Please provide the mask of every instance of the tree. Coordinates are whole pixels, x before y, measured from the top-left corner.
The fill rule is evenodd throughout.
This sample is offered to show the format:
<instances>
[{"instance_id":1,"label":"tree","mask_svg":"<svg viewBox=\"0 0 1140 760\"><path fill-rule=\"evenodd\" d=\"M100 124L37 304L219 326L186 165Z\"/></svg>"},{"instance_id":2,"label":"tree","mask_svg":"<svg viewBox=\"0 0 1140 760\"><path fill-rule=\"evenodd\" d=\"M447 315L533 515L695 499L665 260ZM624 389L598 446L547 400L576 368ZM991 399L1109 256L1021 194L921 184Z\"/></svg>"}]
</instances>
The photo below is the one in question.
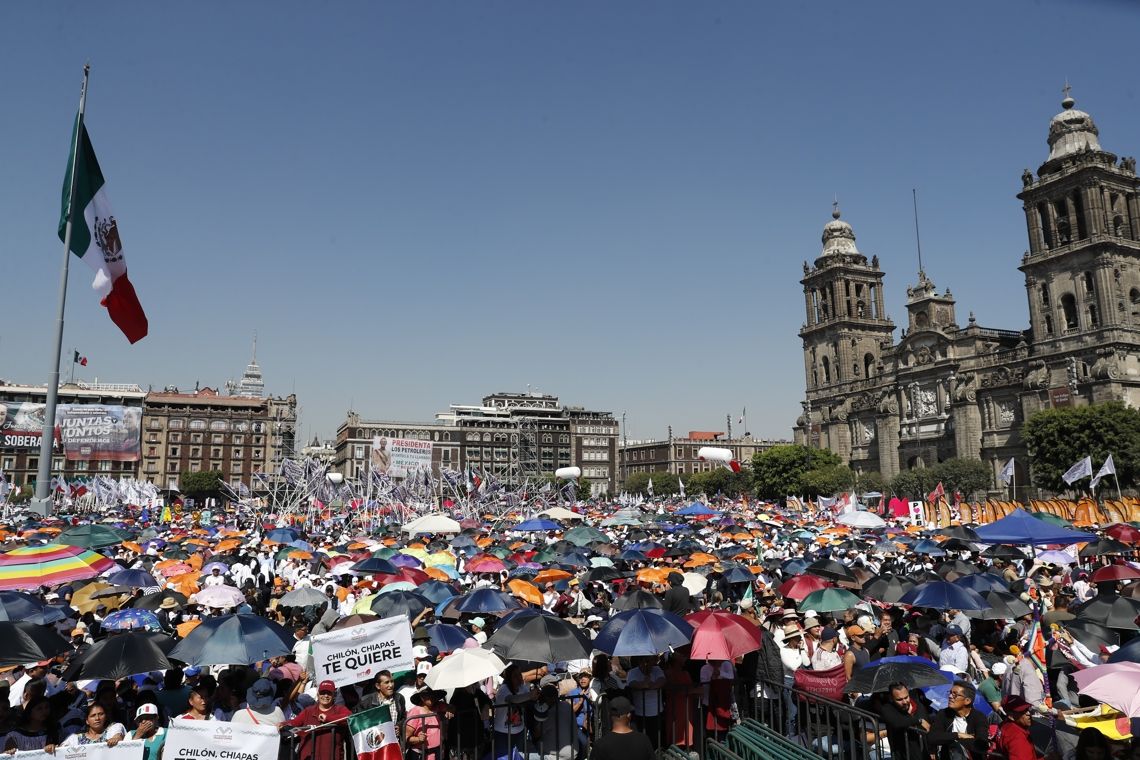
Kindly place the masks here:
<instances>
[{"instance_id":1,"label":"tree","mask_svg":"<svg viewBox=\"0 0 1140 760\"><path fill-rule=\"evenodd\" d=\"M197 500L212 497L219 497L222 481L221 473L215 470L195 472L181 472L179 483L181 493Z\"/></svg>"},{"instance_id":2,"label":"tree","mask_svg":"<svg viewBox=\"0 0 1140 760\"><path fill-rule=\"evenodd\" d=\"M638 472L630 474L626 479L623 485L623 490L629 493L638 493L648 495L648 483L651 478L653 482L653 493L658 496L678 494L680 489L679 482L679 477L685 481L687 493L689 489L688 480L683 476L662 471L660 472Z\"/></svg>"},{"instance_id":3,"label":"tree","mask_svg":"<svg viewBox=\"0 0 1140 760\"><path fill-rule=\"evenodd\" d=\"M810 498L821 496L830 496L841 492L850 491L854 483L854 475L851 469L845 465L835 464L830 464L811 469L803 473L800 478L801 488L797 495L804 495Z\"/></svg>"},{"instance_id":4,"label":"tree","mask_svg":"<svg viewBox=\"0 0 1140 760\"><path fill-rule=\"evenodd\" d=\"M750 493L752 488L752 472L746 467L742 468L740 472L734 472L729 469L721 467L717 467L709 471L694 473L686 480L686 490L688 494L695 495L702 492L711 497L715 497L718 493L729 498L735 498L745 493Z\"/></svg>"},{"instance_id":5,"label":"tree","mask_svg":"<svg viewBox=\"0 0 1140 760\"><path fill-rule=\"evenodd\" d=\"M871 492L878 492L882 493L886 490L887 484L881 473L877 471L870 471L866 472L857 473L856 477L857 489L860 494Z\"/></svg>"},{"instance_id":6,"label":"tree","mask_svg":"<svg viewBox=\"0 0 1140 760\"><path fill-rule=\"evenodd\" d=\"M34 494L34 486L30 485L24 485L15 493L10 495L9 501L13 504L22 504L28 502Z\"/></svg>"},{"instance_id":7,"label":"tree","mask_svg":"<svg viewBox=\"0 0 1140 760\"><path fill-rule=\"evenodd\" d=\"M1022 428L1022 436L1029 450L1033 484L1056 493L1086 487L1089 481L1078 481L1071 487L1060 477L1075 463L1087 456L1092 456L1094 474L1108 454L1112 453L1121 489L1135 485L1140 461L1140 411L1126 407L1120 401L1093 405L1043 410L1032 415Z\"/></svg>"},{"instance_id":8,"label":"tree","mask_svg":"<svg viewBox=\"0 0 1140 760\"><path fill-rule=\"evenodd\" d=\"M937 483L933 470L925 468L916 468L899 472L892 480L890 486L892 492L901 498L912 500L925 500L926 496L933 490Z\"/></svg>"},{"instance_id":9,"label":"tree","mask_svg":"<svg viewBox=\"0 0 1140 760\"><path fill-rule=\"evenodd\" d=\"M991 467L979 459L951 458L940 463L931 469L933 478L943 483L944 489L949 496L958 491L966 500L972 500L977 493L987 491L992 485L993 481Z\"/></svg>"},{"instance_id":10,"label":"tree","mask_svg":"<svg viewBox=\"0 0 1140 760\"><path fill-rule=\"evenodd\" d=\"M800 495L804 491L802 480L804 474L811 469L816 469L837 466L841 464L839 457L829 450L812 448L799 444L777 445L754 455L752 462L753 479L757 495L764 499L773 500L781 500L789 495Z\"/></svg>"}]
</instances>

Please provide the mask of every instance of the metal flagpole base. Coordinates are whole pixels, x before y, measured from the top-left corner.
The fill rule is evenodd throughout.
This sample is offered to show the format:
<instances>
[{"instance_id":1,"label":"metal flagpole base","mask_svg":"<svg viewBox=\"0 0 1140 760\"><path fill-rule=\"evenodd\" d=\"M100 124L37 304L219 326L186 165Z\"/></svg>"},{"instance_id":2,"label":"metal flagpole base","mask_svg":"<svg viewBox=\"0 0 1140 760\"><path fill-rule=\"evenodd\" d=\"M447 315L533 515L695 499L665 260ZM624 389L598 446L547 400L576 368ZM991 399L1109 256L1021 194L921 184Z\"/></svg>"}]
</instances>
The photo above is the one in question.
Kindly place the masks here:
<instances>
[{"instance_id":1,"label":"metal flagpole base","mask_svg":"<svg viewBox=\"0 0 1140 760\"><path fill-rule=\"evenodd\" d=\"M28 507L30 511L44 517L52 516L54 504L52 498L42 499L36 499L34 498L29 501Z\"/></svg>"}]
</instances>

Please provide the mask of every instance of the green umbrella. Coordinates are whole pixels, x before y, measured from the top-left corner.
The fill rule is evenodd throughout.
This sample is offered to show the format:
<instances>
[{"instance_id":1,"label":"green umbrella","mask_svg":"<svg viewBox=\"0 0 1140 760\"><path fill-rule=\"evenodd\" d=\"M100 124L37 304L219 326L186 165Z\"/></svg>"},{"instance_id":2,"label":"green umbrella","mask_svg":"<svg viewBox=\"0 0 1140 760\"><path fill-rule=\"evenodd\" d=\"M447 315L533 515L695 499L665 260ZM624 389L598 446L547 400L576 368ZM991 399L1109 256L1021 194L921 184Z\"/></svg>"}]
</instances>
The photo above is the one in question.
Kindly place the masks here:
<instances>
[{"instance_id":1,"label":"green umbrella","mask_svg":"<svg viewBox=\"0 0 1140 760\"><path fill-rule=\"evenodd\" d=\"M117 545L130 538L131 534L108 526L97 524L86 524L69 528L60 533L58 539L58 543L87 548L96 548Z\"/></svg>"},{"instance_id":2,"label":"green umbrella","mask_svg":"<svg viewBox=\"0 0 1140 760\"><path fill-rule=\"evenodd\" d=\"M797 607L803 610L813 610L819 612L831 612L850 609L862 601L850 591L836 588L826 588L808 594Z\"/></svg>"},{"instance_id":3,"label":"green umbrella","mask_svg":"<svg viewBox=\"0 0 1140 760\"><path fill-rule=\"evenodd\" d=\"M567 531L564 535L565 540L579 546L584 546L594 541L600 541L608 543L611 539L603 532L590 526L580 526Z\"/></svg>"},{"instance_id":4,"label":"green umbrella","mask_svg":"<svg viewBox=\"0 0 1140 760\"><path fill-rule=\"evenodd\" d=\"M1071 522L1061 517L1047 512L1038 511L1029 513L1039 520L1059 526L1069 528L1073 528L1074 526Z\"/></svg>"},{"instance_id":5,"label":"green umbrella","mask_svg":"<svg viewBox=\"0 0 1140 760\"><path fill-rule=\"evenodd\" d=\"M385 547L374 552L372 556L384 559L389 559L399 553L400 553L397 549L390 547Z\"/></svg>"}]
</instances>

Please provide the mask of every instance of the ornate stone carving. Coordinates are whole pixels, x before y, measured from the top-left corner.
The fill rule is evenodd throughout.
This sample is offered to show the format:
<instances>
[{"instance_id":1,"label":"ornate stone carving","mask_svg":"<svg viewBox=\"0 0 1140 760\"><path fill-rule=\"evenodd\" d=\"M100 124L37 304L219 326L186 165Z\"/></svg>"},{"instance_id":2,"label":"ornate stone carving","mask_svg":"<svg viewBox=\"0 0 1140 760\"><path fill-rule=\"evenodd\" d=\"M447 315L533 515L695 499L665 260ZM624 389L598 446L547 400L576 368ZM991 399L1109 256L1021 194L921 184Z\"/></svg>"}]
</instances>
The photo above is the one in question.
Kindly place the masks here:
<instances>
[{"instance_id":1,"label":"ornate stone carving","mask_svg":"<svg viewBox=\"0 0 1140 760\"><path fill-rule=\"evenodd\" d=\"M982 375L980 382L980 386L984 388L989 388L1020 384L1024 376L1024 369L1020 368L1014 368L1007 366L1000 366L993 371Z\"/></svg>"},{"instance_id":2,"label":"ornate stone carving","mask_svg":"<svg viewBox=\"0 0 1140 760\"><path fill-rule=\"evenodd\" d=\"M1090 373L1093 378L1101 380L1108 379L1118 379L1121 375L1119 362L1115 348L1109 347L1097 350L1097 359L1094 363Z\"/></svg>"},{"instance_id":3,"label":"ornate stone carving","mask_svg":"<svg viewBox=\"0 0 1140 760\"><path fill-rule=\"evenodd\" d=\"M893 387L889 387L883 390L878 402L878 409L881 414L896 415L899 413L897 398Z\"/></svg>"},{"instance_id":4,"label":"ornate stone carving","mask_svg":"<svg viewBox=\"0 0 1140 760\"><path fill-rule=\"evenodd\" d=\"M1049 384L1049 372L1048 368L1043 360L1033 360L1028 365L1029 369L1025 376L1023 387L1028 390L1043 390L1047 388Z\"/></svg>"},{"instance_id":5,"label":"ornate stone carving","mask_svg":"<svg viewBox=\"0 0 1140 760\"><path fill-rule=\"evenodd\" d=\"M916 364L921 365L927 365L933 362L934 358L934 354L928 346L922 346L917 348L914 355Z\"/></svg>"},{"instance_id":6,"label":"ornate stone carving","mask_svg":"<svg viewBox=\"0 0 1140 760\"><path fill-rule=\"evenodd\" d=\"M972 372L956 376L955 383L952 393L953 400L958 403L967 402L972 403L976 402L976 394L977 374Z\"/></svg>"},{"instance_id":7,"label":"ornate stone carving","mask_svg":"<svg viewBox=\"0 0 1140 760\"><path fill-rule=\"evenodd\" d=\"M1015 403L1010 399L997 400L997 415L999 424L1004 427L1010 427L1015 421L1017 416Z\"/></svg>"},{"instance_id":8,"label":"ornate stone carving","mask_svg":"<svg viewBox=\"0 0 1140 760\"><path fill-rule=\"evenodd\" d=\"M867 422L861 422L864 442L869 444L875 440L875 429L873 425Z\"/></svg>"},{"instance_id":9,"label":"ornate stone carving","mask_svg":"<svg viewBox=\"0 0 1140 760\"><path fill-rule=\"evenodd\" d=\"M923 418L934 416L938 414L937 397L936 392L932 389L926 389L919 387L914 389L913 400L914 409L916 417Z\"/></svg>"}]
</instances>

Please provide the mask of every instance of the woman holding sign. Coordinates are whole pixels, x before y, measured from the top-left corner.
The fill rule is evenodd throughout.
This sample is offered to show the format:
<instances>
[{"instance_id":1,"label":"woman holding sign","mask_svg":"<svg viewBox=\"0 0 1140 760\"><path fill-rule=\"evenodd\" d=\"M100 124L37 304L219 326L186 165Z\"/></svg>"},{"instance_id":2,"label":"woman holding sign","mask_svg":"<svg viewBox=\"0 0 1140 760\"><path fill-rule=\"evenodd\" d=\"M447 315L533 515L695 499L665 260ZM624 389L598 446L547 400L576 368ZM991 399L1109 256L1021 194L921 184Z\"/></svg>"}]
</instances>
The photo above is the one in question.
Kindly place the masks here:
<instances>
[{"instance_id":1,"label":"woman holding sign","mask_svg":"<svg viewBox=\"0 0 1140 760\"><path fill-rule=\"evenodd\" d=\"M86 710L86 730L69 736L62 742L61 746L65 747L99 743L105 743L111 748L124 739L126 731L123 725L119 723L108 724L106 709L99 703L92 703Z\"/></svg>"}]
</instances>

